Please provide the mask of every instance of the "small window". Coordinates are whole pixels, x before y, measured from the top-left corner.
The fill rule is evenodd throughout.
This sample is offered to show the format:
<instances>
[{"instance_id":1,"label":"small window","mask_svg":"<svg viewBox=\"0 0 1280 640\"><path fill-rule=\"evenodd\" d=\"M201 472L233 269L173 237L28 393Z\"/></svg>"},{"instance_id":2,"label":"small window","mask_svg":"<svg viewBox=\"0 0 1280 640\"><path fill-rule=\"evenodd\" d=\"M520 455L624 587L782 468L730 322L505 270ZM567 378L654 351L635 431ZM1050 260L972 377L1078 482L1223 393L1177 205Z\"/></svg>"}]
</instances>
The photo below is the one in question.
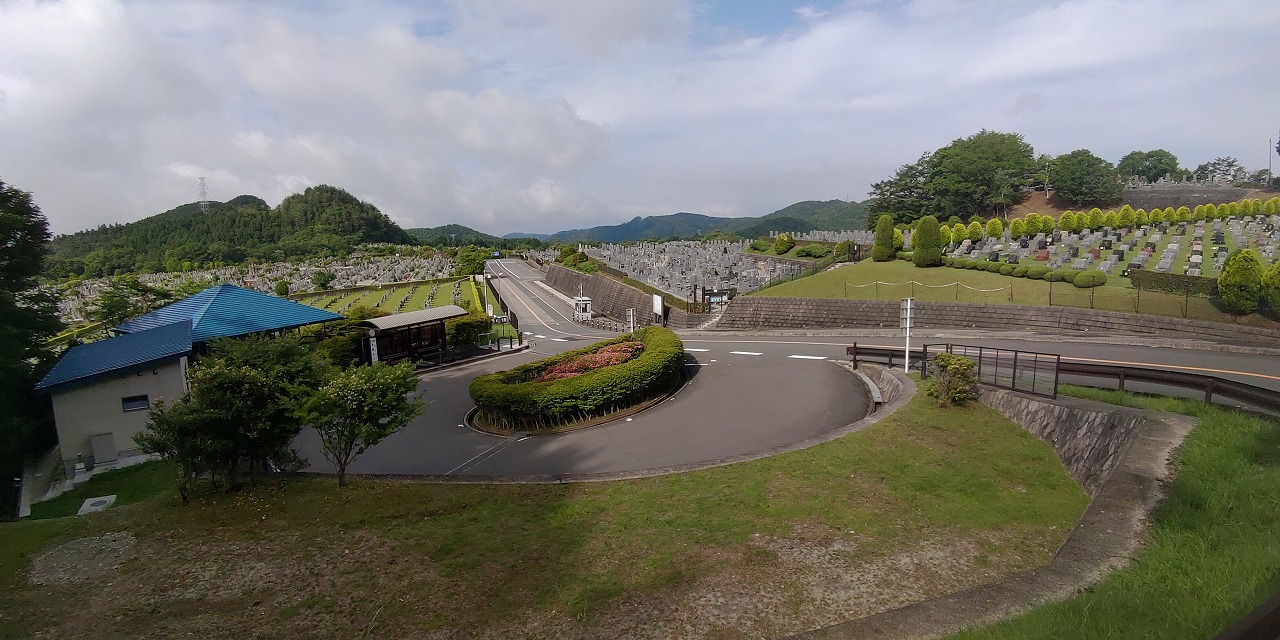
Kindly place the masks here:
<instances>
[{"instance_id":1,"label":"small window","mask_svg":"<svg viewBox=\"0 0 1280 640\"><path fill-rule=\"evenodd\" d=\"M124 412L143 410L147 410L150 406L148 395L140 395L122 398L122 407Z\"/></svg>"}]
</instances>

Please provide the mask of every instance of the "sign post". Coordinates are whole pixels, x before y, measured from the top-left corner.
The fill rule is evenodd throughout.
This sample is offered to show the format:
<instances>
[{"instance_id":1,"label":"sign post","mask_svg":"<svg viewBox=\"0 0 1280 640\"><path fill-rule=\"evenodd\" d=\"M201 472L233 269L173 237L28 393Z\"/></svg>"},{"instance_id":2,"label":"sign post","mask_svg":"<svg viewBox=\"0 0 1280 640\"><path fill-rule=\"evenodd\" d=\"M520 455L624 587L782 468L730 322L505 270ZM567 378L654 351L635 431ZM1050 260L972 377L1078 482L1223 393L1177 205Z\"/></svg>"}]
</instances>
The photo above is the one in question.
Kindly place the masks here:
<instances>
[{"instance_id":1,"label":"sign post","mask_svg":"<svg viewBox=\"0 0 1280 640\"><path fill-rule=\"evenodd\" d=\"M636 308L626 308L626 315L628 323L629 328L629 332L634 333L635 329L636 312Z\"/></svg>"},{"instance_id":2,"label":"sign post","mask_svg":"<svg viewBox=\"0 0 1280 640\"><path fill-rule=\"evenodd\" d=\"M900 329L901 335L905 337L904 360L904 372L909 374L910 364L910 337L913 324L914 300L909 297L901 300L900 313Z\"/></svg>"}]
</instances>

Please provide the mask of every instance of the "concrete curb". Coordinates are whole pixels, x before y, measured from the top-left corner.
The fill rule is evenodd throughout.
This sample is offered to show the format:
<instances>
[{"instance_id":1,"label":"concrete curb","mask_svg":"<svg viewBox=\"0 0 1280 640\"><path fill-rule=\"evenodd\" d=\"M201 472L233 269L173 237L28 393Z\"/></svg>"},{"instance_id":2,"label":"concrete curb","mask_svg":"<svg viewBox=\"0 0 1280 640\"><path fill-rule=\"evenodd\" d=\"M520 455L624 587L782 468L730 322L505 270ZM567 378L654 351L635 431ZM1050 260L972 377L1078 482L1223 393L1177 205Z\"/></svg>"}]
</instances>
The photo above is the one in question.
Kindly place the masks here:
<instances>
[{"instance_id":1,"label":"concrete curb","mask_svg":"<svg viewBox=\"0 0 1280 640\"><path fill-rule=\"evenodd\" d=\"M969 628L980 627L1025 612L1044 603L1064 600L1126 565L1139 547L1149 513L1164 498L1164 485L1172 477L1171 457L1197 423L1186 416L1125 409L1143 414L1144 425L1132 438L1122 458L1091 501L1078 524L1048 564L988 584L843 623L790 636L802 640L858 638L936 638ZM1071 398L1071 404L1100 412L1117 410L1112 405Z\"/></svg>"}]
</instances>

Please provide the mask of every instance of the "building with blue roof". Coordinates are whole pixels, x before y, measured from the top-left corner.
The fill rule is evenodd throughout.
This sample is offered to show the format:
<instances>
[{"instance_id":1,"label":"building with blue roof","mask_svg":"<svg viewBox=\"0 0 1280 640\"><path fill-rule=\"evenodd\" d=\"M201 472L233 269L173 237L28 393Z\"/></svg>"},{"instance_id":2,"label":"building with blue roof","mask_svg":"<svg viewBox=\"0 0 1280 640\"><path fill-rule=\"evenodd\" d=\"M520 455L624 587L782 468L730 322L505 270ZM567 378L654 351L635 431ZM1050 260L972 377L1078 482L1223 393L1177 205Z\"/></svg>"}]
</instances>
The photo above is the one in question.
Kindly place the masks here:
<instances>
[{"instance_id":1,"label":"building with blue roof","mask_svg":"<svg viewBox=\"0 0 1280 640\"><path fill-rule=\"evenodd\" d=\"M150 407L159 400L175 401L187 391L186 370L193 345L191 322L183 320L130 334L75 346L68 350L35 388L51 394L62 459L68 478L73 478L80 463L84 470L140 455L133 436L145 428Z\"/></svg>"},{"instance_id":2,"label":"building with blue roof","mask_svg":"<svg viewBox=\"0 0 1280 640\"><path fill-rule=\"evenodd\" d=\"M125 322L114 329L116 333L131 334L180 321L190 321L192 328L192 342L198 346L220 337L232 337L291 329L313 324L342 319L340 315L270 295L226 284L221 284L204 290L194 295L167 305L140 317Z\"/></svg>"}]
</instances>

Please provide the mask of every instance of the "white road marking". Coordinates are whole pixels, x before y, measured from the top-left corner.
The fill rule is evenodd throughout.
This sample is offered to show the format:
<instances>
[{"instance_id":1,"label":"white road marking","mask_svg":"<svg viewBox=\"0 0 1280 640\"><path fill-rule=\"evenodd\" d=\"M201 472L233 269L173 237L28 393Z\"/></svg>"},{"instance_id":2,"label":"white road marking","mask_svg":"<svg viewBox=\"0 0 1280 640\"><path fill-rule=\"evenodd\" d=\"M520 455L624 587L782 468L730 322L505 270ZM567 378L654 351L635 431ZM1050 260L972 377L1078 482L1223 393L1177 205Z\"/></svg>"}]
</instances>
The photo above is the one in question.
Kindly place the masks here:
<instances>
[{"instance_id":1,"label":"white road marking","mask_svg":"<svg viewBox=\"0 0 1280 640\"><path fill-rule=\"evenodd\" d=\"M564 338L550 338L551 341L564 342L566 342L570 340L568 340Z\"/></svg>"},{"instance_id":2,"label":"white road marking","mask_svg":"<svg viewBox=\"0 0 1280 640\"><path fill-rule=\"evenodd\" d=\"M540 339L545 339L548 337L544 335L536 335L533 337Z\"/></svg>"},{"instance_id":3,"label":"white road marking","mask_svg":"<svg viewBox=\"0 0 1280 640\"><path fill-rule=\"evenodd\" d=\"M822 360L826 360L826 356L820 356L798 355L790 355L787 357L794 359Z\"/></svg>"},{"instance_id":4,"label":"white road marking","mask_svg":"<svg viewBox=\"0 0 1280 640\"><path fill-rule=\"evenodd\" d=\"M524 335L533 335L533 333L531 332L525 331L527 332L523 332Z\"/></svg>"},{"instance_id":5,"label":"white road marking","mask_svg":"<svg viewBox=\"0 0 1280 640\"><path fill-rule=\"evenodd\" d=\"M710 349L692 348L685 348L684 351L687 352L708 352L709 350Z\"/></svg>"},{"instance_id":6,"label":"white road marking","mask_svg":"<svg viewBox=\"0 0 1280 640\"><path fill-rule=\"evenodd\" d=\"M756 356L760 356L764 354L760 352L736 351L731 351L731 354L741 355Z\"/></svg>"}]
</instances>

